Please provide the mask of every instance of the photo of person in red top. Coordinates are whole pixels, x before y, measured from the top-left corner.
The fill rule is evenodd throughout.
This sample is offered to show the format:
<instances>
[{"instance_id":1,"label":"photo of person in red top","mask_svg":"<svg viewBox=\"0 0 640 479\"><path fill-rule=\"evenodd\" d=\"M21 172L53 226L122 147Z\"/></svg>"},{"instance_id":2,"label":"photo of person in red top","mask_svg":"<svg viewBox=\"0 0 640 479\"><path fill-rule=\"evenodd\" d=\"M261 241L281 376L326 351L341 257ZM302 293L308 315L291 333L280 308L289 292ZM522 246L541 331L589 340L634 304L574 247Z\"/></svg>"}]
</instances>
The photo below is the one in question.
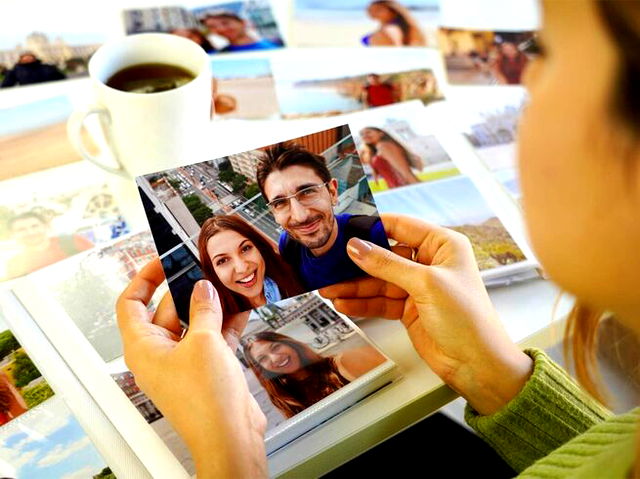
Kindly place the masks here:
<instances>
[{"instance_id":1,"label":"photo of person in red top","mask_svg":"<svg viewBox=\"0 0 640 479\"><path fill-rule=\"evenodd\" d=\"M389 82L383 82L378 74L373 73L368 75L366 83L363 87L362 96L362 101L365 106L370 107L374 107L383 106L395 103L399 101L397 91L394 85Z\"/></svg>"},{"instance_id":2,"label":"photo of person in red top","mask_svg":"<svg viewBox=\"0 0 640 479\"><path fill-rule=\"evenodd\" d=\"M20 251L8 260L6 266L6 273L7 279L15 278L57 262L85 250L92 248L94 243L77 234L58 236L52 236L49 221L41 214L31 211L11 217L7 223L7 229L11 237L20 247Z\"/></svg>"}]
</instances>

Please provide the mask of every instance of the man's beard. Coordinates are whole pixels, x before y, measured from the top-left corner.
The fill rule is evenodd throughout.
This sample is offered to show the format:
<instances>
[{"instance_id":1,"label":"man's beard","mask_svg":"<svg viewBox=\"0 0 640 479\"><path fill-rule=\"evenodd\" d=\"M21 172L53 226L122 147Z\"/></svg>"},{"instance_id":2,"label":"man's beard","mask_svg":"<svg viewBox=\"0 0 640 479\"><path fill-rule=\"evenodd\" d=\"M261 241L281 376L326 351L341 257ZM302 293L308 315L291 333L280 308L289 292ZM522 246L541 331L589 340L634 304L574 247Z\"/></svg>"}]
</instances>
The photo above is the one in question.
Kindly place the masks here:
<instances>
[{"instance_id":1,"label":"man's beard","mask_svg":"<svg viewBox=\"0 0 640 479\"><path fill-rule=\"evenodd\" d=\"M304 239L297 236L297 233L293 233L289 230L289 234L296 240L301 243L306 247L312 250L323 247L329 240L333 231L335 221L331 220L330 226L324 234L319 238L311 240ZM323 215L319 214L303 223L298 223L291 226L296 227L304 226L314 222L319 219L323 220ZM321 225L320 230L324 227Z\"/></svg>"}]
</instances>

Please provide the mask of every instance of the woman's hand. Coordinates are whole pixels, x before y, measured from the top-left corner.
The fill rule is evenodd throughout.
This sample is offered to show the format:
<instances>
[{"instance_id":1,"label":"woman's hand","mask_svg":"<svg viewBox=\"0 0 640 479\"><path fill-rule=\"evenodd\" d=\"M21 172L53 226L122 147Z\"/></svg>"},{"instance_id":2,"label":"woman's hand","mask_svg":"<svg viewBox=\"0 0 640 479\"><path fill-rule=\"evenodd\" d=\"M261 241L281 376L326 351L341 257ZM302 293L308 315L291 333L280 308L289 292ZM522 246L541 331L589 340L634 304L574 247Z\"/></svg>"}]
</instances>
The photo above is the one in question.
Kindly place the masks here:
<instances>
[{"instance_id":1,"label":"woman's hand","mask_svg":"<svg viewBox=\"0 0 640 479\"><path fill-rule=\"evenodd\" d=\"M356 264L373 277L360 279L324 288L320 291L323 296L332 300L336 308L347 315L401 319L417 351L437 375L469 401L478 412L487 415L497 411L519 392L531 373L532 361L510 339L500 323L480 277L470 243L464 235L411 218L397 215L381 215L389 237L414 250L415 261L356 238L350 240L347 247L349 256Z\"/></svg>"},{"instance_id":2,"label":"woman's hand","mask_svg":"<svg viewBox=\"0 0 640 479\"><path fill-rule=\"evenodd\" d=\"M139 273L121 295L117 303L117 315L124 346L125 360L140 387L158 407L187 444L195 460L198 478L217 477L267 477L264 437L266 419L249 391L240 365L221 333L222 312L218 296L210 282L202 280L197 283L191 298L190 313L190 328L181 340L181 329L171 296L166 294L154 315L146 310L156 288L165 280L160 260L154 260Z\"/></svg>"}]
</instances>

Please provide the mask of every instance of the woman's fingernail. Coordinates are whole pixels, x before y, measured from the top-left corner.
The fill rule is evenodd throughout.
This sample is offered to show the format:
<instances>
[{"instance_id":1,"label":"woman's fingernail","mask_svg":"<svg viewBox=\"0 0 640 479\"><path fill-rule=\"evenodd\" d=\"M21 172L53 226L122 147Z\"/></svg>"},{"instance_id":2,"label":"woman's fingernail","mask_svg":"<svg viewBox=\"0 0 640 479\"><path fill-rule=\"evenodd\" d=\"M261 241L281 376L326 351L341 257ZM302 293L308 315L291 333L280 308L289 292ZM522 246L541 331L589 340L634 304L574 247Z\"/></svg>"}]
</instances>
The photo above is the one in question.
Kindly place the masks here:
<instances>
[{"instance_id":1,"label":"woman's fingernail","mask_svg":"<svg viewBox=\"0 0 640 479\"><path fill-rule=\"evenodd\" d=\"M353 238L348 241L347 248L348 252L353 256L358 259L363 259L372 249L372 245L368 242L357 238Z\"/></svg>"},{"instance_id":2,"label":"woman's fingernail","mask_svg":"<svg viewBox=\"0 0 640 479\"><path fill-rule=\"evenodd\" d=\"M193 294L195 301L204 302L208 302L212 301L215 297L215 290L212 284L207 280L200 280L195 285Z\"/></svg>"}]
</instances>

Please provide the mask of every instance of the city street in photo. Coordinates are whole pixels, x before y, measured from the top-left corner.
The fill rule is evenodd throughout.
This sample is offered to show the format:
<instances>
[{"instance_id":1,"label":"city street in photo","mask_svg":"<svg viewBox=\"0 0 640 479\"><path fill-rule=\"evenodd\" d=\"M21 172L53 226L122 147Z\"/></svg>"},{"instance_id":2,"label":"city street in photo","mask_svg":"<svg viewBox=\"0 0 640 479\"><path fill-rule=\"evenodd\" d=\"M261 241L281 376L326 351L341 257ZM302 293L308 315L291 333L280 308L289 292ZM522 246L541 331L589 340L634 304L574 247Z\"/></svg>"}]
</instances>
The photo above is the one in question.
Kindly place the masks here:
<instances>
[{"instance_id":1,"label":"city street in photo","mask_svg":"<svg viewBox=\"0 0 640 479\"><path fill-rule=\"evenodd\" d=\"M136 179L179 317L187 323L190 296L195 283L203 277L211 281L217 290L226 320L244 312L239 329L246 324L249 310L325 286L357 277L365 274L347 257L346 244L351 237L356 236L388 248L388 243L350 129L345 125L280 143L204 162L142 176Z\"/></svg>"}]
</instances>

